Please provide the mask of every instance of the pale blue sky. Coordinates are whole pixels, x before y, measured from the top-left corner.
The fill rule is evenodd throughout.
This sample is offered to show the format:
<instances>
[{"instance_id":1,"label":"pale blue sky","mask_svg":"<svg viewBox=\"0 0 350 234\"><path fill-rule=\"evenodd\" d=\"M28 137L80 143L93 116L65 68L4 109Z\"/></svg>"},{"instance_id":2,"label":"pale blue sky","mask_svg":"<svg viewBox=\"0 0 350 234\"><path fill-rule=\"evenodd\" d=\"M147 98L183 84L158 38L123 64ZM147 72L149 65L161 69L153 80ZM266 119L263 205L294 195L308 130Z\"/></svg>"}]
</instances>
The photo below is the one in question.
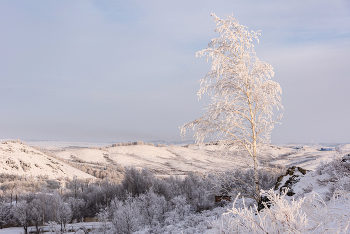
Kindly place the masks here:
<instances>
[{"instance_id":1,"label":"pale blue sky","mask_svg":"<svg viewBox=\"0 0 350 234\"><path fill-rule=\"evenodd\" d=\"M0 138L104 142L165 140L169 141L180 140L179 126L202 115L203 104L208 103L208 98L198 101L196 94L199 88L198 82L210 69L204 58L195 58L195 52L206 47L211 38L220 36L213 32L215 25L209 13L215 13L222 18L231 13L243 24L254 30L262 30L261 42L255 46L259 59L271 63L275 70L274 80L281 84L283 92L282 101L285 108L283 124L276 126L272 133L272 143L301 142L350 142L350 94L350 2L345 0L321 1L237 1L233 0L211 1L202 0L190 1L181 0L173 1L51 1L41 0L31 1L1 0L0 5L0 114Z\"/></svg>"}]
</instances>

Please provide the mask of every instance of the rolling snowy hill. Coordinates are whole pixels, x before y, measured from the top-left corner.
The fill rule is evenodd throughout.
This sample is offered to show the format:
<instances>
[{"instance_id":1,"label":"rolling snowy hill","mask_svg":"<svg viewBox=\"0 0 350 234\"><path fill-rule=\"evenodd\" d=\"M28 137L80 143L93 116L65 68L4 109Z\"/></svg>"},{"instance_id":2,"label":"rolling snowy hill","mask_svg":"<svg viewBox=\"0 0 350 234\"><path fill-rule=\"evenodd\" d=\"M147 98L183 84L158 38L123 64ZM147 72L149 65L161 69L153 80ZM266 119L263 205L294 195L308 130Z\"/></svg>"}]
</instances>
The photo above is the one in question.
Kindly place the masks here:
<instances>
[{"instance_id":1,"label":"rolling snowy hill","mask_svg":"<svg viewBox=\"0 0 350 234\"><path fill-rule=\"evenodd\" d=\"M81 171L61 161L47 155L46 155L40 151L35 149L20 142L10 141L0 143L0 173L13 174L23 176L43 176L47 175L51 179L62 177L63 178L67 177L72 179L74 175L80 178L92 178L94 177Z\"/></svg>"},{"instance_id":2,"label":"rolling snowy hill","mask_svg":"<svg viewBox=\"0 0 350 234\"><path fill-rule=\"evenodd\" d=\"M234 147L228 154L220 153L219 146L212 144L194 144L183 146L176 145L160 146L156 146L145 144L134 144L122 146L103 146L104 144L79 143L75 142L29 142L25 144L14 141L8 141L0 144L0 173L4 173L22 175L47 175L51 178L66 177L72 177L75 175L80 178L93 178L93 176L87 174L65 163L64 160L72 161L81 165L104 165L133 166L137 168L147 167L151 171L159 176L178 175L185 175L189 172L224 171L236 168L247 168L246 157L244 152ZM261 152L259 157L262 168L268 165L297 166L310 170L314 170L321 162L331 161L338 152L343 153L350 152L350 144L332 148L326 148L332 151L322 150L322 146L309 146L305 145L295 146L278 146L270 145L265 147ZM28 145L36 146L42 149L48 150L56 156L52 157Z\"/></svg>"}]
</instances>

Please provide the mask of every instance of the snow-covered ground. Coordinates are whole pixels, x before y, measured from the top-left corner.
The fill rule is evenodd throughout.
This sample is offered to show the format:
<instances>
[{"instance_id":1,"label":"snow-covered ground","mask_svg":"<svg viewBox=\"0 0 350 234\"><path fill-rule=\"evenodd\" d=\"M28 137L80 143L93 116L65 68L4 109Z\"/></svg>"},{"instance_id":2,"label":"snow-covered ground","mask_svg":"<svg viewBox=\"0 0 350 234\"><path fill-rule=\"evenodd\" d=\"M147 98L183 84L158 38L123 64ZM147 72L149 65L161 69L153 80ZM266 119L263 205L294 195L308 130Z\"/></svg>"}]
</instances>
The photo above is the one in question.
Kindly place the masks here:
<instances>
[{"instance_id":1,"label":"snow-covered ground","mask_svg":"<svg viewBox=\"0 0 350 234\"><path fill-rule=\"evenodd\" d=\"M223 171L238 168L247 168L246 157L243 151L234 148L227 154L219 152L219 146L215 145L200 145L194 144L186 146L171 145L159 147L150 145L134 145L109 147L108 145L101 143L44 141L22 143L14 141L7 141L9 142L0 144L0 173L5 173L23 175L47 175L51 178L78 176L80 178L92 178L92 176L78 170L28 145L35 146L47 150L59 157L68 160L79 160L84 163L91 163L114 164L122 166L133 166L137 168L147 167L151 171L159 176L176 175L185 175L189 172ZM299 166L309 170L313 170L322 162L330 161L336 153L336 150L343 153L350 152L350 144L331 148L320 145L314 146L303 145L283 146L268 145L262 150L259 156L262 168L267 164L287 166Z\"/></svg>"},{"instance_id":2,"label":"snow-covered ground","mask_svg":"<svg viewBox=\"0 0 350 234\"><path fill-rule=\"evenodd\" d=\"M94 232L89 232L92 233L99 233L99 229L103 224L99 222L82 222L84 223L80 223L68 224L66 226L66 230L68 230L64 233L74 233L81 234L85 233L83 231L79 232L79 230L85 228L85 229L94 230ZM0 234L20 234L24 233L24 231L23 227L10 227L12 228L8 228L0 229ZM58 234L59 233L60 227L60 225L51 225L47 224L44 229L46 233L55 233L54 230L56 230ZM28 233L32 231L33 232L36 230L34 226L30 226L29 228L28 226ZM110 227L113 225L109 222L104 225L106 225Z\"/></svg>"},{"instance_id":3,"label":"snow-covered ground","mask_svg":"<svg viewBox=\"0 0 350 234\"><path fill-rule=\"evenodd\" d=\"M237 233L259 233L261 228L271 233L278 233L270 228L276 228L281 232L293 230L301 231L301 233L334 233L340 229L343 233L348 233L347 226L350 222L350 182L348 170L350 166L350 144L335 147L298 145L288 146L267 146L261 153L262 168L267 163L287 166L297 166L279 181L280 185L277 190L265 193L274 202L272 208L268 211L263 211L257 216L254 210L245 209L240 198L234 207L230 209L225 217L220 219L222 213L231 207L221 208L216 208L212 211L191 214L179 223L170 223L166 226L160 226L157 233L220 233L220 229L226 229L226 233L230 233L237 227L251 228ZM57 156L67 160L78 159L85 162L114 163L125 166L147 167L160 175L185 174L190 171L197 171L202 172L210 170L220 171L236 168L244 165L242 151L232 150L230 154L219 154L217 145L209 145L167 146L157 147L149 145L136 145L94 148L81 148L77 146L55 146L54 152ZM60 161L36 149L19 142L8 142L0 144L0 161L2 169L15 173L51 173L51 177L57 174L52 167L57 166L56 170L63 172L67 175L78 172L65 171L68 167ZM294 196L279 196L280 187L289 184ZM0 229L0 233L23 233L23 228ZM248 222L253 221L252 225L235 225L241 222ZM136 233L154 233L146 228ZM46 164L50 169L45 169L43 165L38 168L39 163ZM299 170L298 166L311 171ZM252 227L259 223L258 230Z\"/></svg>"},{"instance_id":4,"label":"snow-covered ground","mask_svg":"<svg viewBox=\"0 0 350 234\"><path fill-rule=\"evenodd\" d=\"M313 170L322 162L327 162L331 160L335 156L336 152L334 148L327 148L331 151L321 150L326 148L318 145L314 146L302 145L304 146L290 146L291 151L287 153L280 155L278 159L270 162L272 164L278 165L282 165L286 167L296 166L301 167L308 170Z\"/></svg>"},{"instance_id":5,"label":"snow-covered ground","mask_svg":"<svg viewBox=\"0 0 350 234\"><path fill-rule=\"evenodd\" d=\"M277 189L263 192L267 197L271 205L270 209L265 209L258 213L254 210L247 208L241 209L234 206L216 222L216 227L213 233L320 233L350 233L350 179L349 175L350 163L350 158L349 145L345 145L337 149L338 153L332 156L333 160L321 164L317 167L313 167L314 171L306 171L301 168L289 168L285 176L281 177L280 184ZM290 194L286 192L293 192Z\"/></svg>"},{"instance_id":6,"label":"snow-covered ground","mask_svg":"<svg viewBox=\"0 0 350 234\"><path fill-rule=\"evenodd\" d=\"M23 229L24 228L18 227L10 227L12 228L8 228L0 229L0 234L20 234L24 232Z\"/></svg>"},{"instance_id":7,"label":"snow-covered ground","mask_svg":"<svg viewBox=\"0 0 350 234\"><path fill-rule=\"evenodd\" d=\"M56 156L66 159L72 159L72 156L87 162L109 163L114 162L123 166L148 167L150 170L159 175L183 175L189 172L223 171L238 168L244 168L248 166L245 162L247 158L242 150L232 149L229 154L219 153L219 146L213 145L199 145L193 144L186 147L174 145L158 147L147 145L136 145L124 146L106 147L99 149L83 148L77 149L67 148L56 152ZM259 156L261 163L270 163L275 165L290 166L300 166L313 171L319 163L328 161L332 159L336 151L332 149L332 151L320 151L324 146L275 146L271 145L264 148ZM342 147L346 150L348 146L346 145Z\"/></svg>"},{"instance_id":8,"label":"snow-covered ground","mask_svg":"<svg viewBox=\"0 0 350 234\"><path fill-rule=\"evenodd\" d=\"M44 176L46 175L50 178L64 178L66 177L71 178L75 175L80 178L94 178L94 177L79 170L61 161L47 155L38 150L35 149L20 142L12 141L8 141L0 143L0 173L13 174L23 176Z\"/></svg>"}]
</instances>

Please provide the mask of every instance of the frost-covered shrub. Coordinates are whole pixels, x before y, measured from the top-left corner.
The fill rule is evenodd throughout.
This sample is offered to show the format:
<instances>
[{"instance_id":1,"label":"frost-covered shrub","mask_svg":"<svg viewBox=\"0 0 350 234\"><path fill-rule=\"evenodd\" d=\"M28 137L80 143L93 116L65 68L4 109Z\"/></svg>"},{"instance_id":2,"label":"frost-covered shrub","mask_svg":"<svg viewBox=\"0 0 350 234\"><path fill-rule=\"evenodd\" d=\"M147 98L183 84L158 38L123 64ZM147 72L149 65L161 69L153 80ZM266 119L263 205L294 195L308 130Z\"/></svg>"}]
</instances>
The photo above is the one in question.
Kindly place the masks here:
<instances>
[{"instance_id":1,"label":"frost-covered shrub","mask_svg":"<svg viewBox=\"0 0 350 234\"><path fill-rule=\"evenodd\" d=\"M175 197L183 195L184 197L183 186L184 180L178 177L170 176L170 177L162 179L158 179L154 181L153 190L156 193L165 197L165 198L168 202Z\"/></svg>"},{"instance_id":2,"label":"frost-covered shrub","mask_svg":"<svg viewBox=\"0 0 350 234\"><path fill-rule=\"evenodd\" d=\"M254 181L254 169L243 170L237 169L214 174L210 176L212 182L214 193L219 195L223 194L234 195L240 194L245 197L254 198L255 194ZM284 171L280 169L277 169L273 171L259 170L259 177L260 189L268 190L274 187L276 183L277 179Z\"/></svg>"},{"instance_id":3,"label":"frost-covered shrub","mask_svg":"<svg viewBox=\"0 0 350 234\"><path fill-rule=\"evenodd\" d=\"M343 155L335 154L332 161L326 163L322 163L316 168L316 172L319 176L323 175L322 179L318 179L318 184L321 186L327 186L329 190L326 199L330 199L335 191L338 190L350 191L350 154Z\"/></svg>"},{"instance_id":4,"label":"frost-covered shrub","mask_svg":"<svg viewBox=\"0 0 350 234\"><path fill-rule=\"evenodd\" d=\"M138 198L138 206L140 210L140 213L142 217L143 224L146 226L152 227L164 221L166 211L168 210L167 203L164 197L156 194L151 190L144 194L140 195Z\"/></svg>"},{"instance_id":5,"label":"frost-covered shrub","mask_svg":"<svg viewBox=\"0 0 350 234\"><path fill-rule=\"evenodd\" d=\"M287 191L281 194L276 194L272 189L262 194L267 196L271 203L270 209L265 209L260 212L257 211L257 207L254 209L246 207L240 208L236 208L234 203L232 209L229 209L220 219L213 223L214 229L209 233L269 233L273 234L282 233L337 233L341 232L348 233L350 214L349 210L350 206L350 196L347 192L341 191L335 193L332 200L327 203L320 197L316 193L312 193L305 197L295 200L290 201L285 198Z\"/></svg>"},{"instance_id":6,"label":"frost-covered shrub","mask_svg":"<svg viewBox=\"0 0 350 234\"><path fill-rule=\"evenodd\" d=\"M173 197L177 196L177 194L181 191L177 190L174 190L172 184L177 183L173 180L174 178L172 177L170 178L162 179L158 179L154 181L154 183L152 187L152 190L157 194L162 196L167 200L165 201L170 201ZM176 187L178 188L177 185Z\"/></svg>"},{"instance_id":7,"label":"frost-covered shrub","mask_svg":"<svg viewBox=\"0 0 350 234\"><path fill-rule=\"evenodd\" d=\"M166 218L166 223L169 224L175 223L181 221L185 219L185 217L189 215L190 211L190 205L186 203L186 198L182 196L176 196L178 197L174 197L169 203L169 207L170 211L165 214Z\"/></svg>"},{"instance_id":8,"label":"frost-covered shrub","mask_svg":"<svg viewBox=\"0 0 350 234\"><path fill-rule=\"evenodd\" d=\"M143 168L141 172L134 167L130 167L125 169L124 178L121 184L122 184L124 190L128 192L134 196L139 196L139 195L147 192L152 186L155 180L155 176L150 172L149 172L147 168Z\"/></svg>"},{"instance_id":9,"label":"frost-covered shrub","mask_svg":"<svg viewBox=\"0 0 350 234\"><path fill-rule=\"evenodd\" d=\"M183 181L180 186L182 193L186 198L188 202L191 206L191 210L197 212L204 210L210 209L214 207L214 195L211 190L212 186L211 181L206 178L207 177L196 175L193 173L189 173L188 175Z\"/></svg>"},{"instance_id":10,"label":"frost-covered shrub","mask_svg":"<svg viewBox=\"0 0 350 234\"><path fill-rule=\"evenodd\" d=\"M141 224L141 220L140 211L138 205L137 199L134 198L130 196L128 196L128 198L123 202L116 199L113 201L115 209L113 210L113 214L112 223L115 229L115 232L119 234L130 234L140 229Z\"/></svg>"},{"instance_id":11,"label":"frost-covered shrub","mask_svg":"<svg viewBox=\"0 0 350 234\"><path fill-rule=\"evenodd\" d=\"M60 187L60 185L59 181L55 180L46 180L47 188L50 189L54 189L52 190L57 189L61 188Z\"/></svg>"},{"instance_id":12,"label":"frost-covered shrub","mask_svg":"<svg viewBox=\"0 0 350 234\"><path fill-rule=\"evenodd\" d=\"M99 213L97 215L98 220L101 224L99 228L98 229L99 233L107 234L109 231L109 224L108 226L109 216L110 216L108 210L109 209L101 209Z\"/></svg>"},{"instance_id":13,"label":"frost-covered shrub","mask_svg":"<svg viewBox=\"0 0 350 234\"><path fill-rule=\"evenodd\" d=\"M72 214L71 218L79 221L80 219L81 221L84 216L85 211L85 207L86 203L83 199L71 197L67 199L69 200L67 201L70 207Z\"/></svg>"},{"instance_id":14,"label":"frost-covered shrub","mask_svg":"<svg viewBox=\"0 0 350 234\"><path fill-rule=\"evenodd\" d=\"M15 218L17 219L19 223L24 229L24 233L27 234L27 229L31 222L31 209L27 201L21 201L17 203L17 204L13 209L13 213Z\"/></svg>"},{"instance_id":15,"label":"frost-covered shrub","mask_svg":"<svg viewBox=\"0 0 350 234\"><path fill-rule=\"evenodd\" d=\"M0 201L0 229L1 229L10 224L12 220L11 219L11 209L10 205L5 203L4 201Z\"/></svg>"},{"instance_id":16,"label":"frost-covered shrub","mask_svg":"<svg viewBox=\"0 0 350 234\"><path fill-rule=\"evenodd\" d=\"M212 228L212 222L220 217L228 208L218 207L211 210L206 210L201 212L195 213L190 213L186 216L185 216L183 220L179 221L174 220L174 221L167 220L165 224L156 226L157 227L143 229L134 233L137 234L176 234L180 233L189 234L201 234L205 233Z\"/></svg>"},{"instance_id":17,"label":"frost-covered shrub","mask_svg":"<svg viewBox=\"0 0 350 234\"><path fill-rule=\"evenodd\" d=\"M39 233L39 227L42 223L43 219L43 211L44 207L42 203L42 200L38 198L34 198L28 205L29 205L31 220L34 225L35 226L38 233Z\"/></svg>"},{"instance_id":18,"label":"frost-covered shrub","mask_svg":"<svg viewBox=\"0 0 350 234\"><path fill-rule=\"evenodd\" d=\"M295 230L305 231L305 216L300 208L303 200L289 204L287 200L284 199L285 193L281 195L277 194L271 189L268 193L262 194L268 197L272 205L269 209L264 209L262 212L258 213L256 205L254 211L252 208L244 207L243 209L237 208L233 205L232 209L229 209L227 213L223 214L221 224L216 229L217 233L281 233L292 232Z\"/></svg>"},{"instance_id":19,"label":"frost-covered shrub","mask_svg":"<svg viewBox=\"0 0 350 234\"><path fill-rule=\"evenodd\" d=\"M325 163L323 161L316 169L317 173L320 175L324 174L328 174L332 176L332 178L336 179L344 176L348 176L350 172L350 154L347 154L342 156L338 154L335 154L333 160Z\"/></svg>"},{"instance_id":20,"label":"frost-covered shrub","mask_svg":"<svg viewBox=\"0 0 350 234\"><path fill-rule=\"evenodd\" d=\"M70 222L72 218L72 214L73 214L69 204L65 203L61 201L59 201L56 212L56 217L58 221L61 226L61 231L65 230L66 226L66 224Z\"/></svg>"}]
</instances>

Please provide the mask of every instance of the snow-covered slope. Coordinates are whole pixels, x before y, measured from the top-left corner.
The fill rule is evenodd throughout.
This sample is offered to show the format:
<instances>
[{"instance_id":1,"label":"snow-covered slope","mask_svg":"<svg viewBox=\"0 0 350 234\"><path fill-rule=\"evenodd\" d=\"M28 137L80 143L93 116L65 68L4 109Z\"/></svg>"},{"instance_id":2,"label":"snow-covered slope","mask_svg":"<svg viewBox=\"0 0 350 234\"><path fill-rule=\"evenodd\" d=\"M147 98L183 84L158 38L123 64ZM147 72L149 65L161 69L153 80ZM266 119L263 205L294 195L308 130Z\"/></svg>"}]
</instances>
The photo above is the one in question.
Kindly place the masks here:
<instances>
[{"instance_id":1,"label":"snow-covered slope","mask_svg":"<svg viewBox=\"0 0 350 234\"><path fill-rule=\"evenodd\" d=\"M10 141L0 143L0 173L14 174L18 175L33 176L42 176L47 175L50 179L57 178L62 177L62 178L66 177L73 178L74 175L80 178L94 178L94 177L72 167L31 147L24 144L20 142Z\"/></svg>"},{"instance_id":2,"label":"snow-covered slope","mask_svg":"<svg viewBox=\"0 0 350 234\"><path fill-rule=\"evenodd\" d=\"M313 171L307 171L302 168L298 167L293 167L289 168L284 176L279 177L275 189L282 191L287 187L291 193L294 197L299 198L303 197L307 194L312 192L316 192L323 199L328 200L332 195L336 189L339 189L349 191L350 189L350 179L349 175L350 163L350 154L339 154L330 161L321 164Z\"/></svg>"},{"instance_id":3,"label":"snow-covered slope","mask_svg":"<svg viewBox=\"0 0 350 234\"><path fill-rule=\"evenodd\" d=\"M350 144L344 144L346 145L339 146L337 150L341 153L343 154L350 153Z\"/></svg>"},{"instance_id":4,"label":"snow-covered slope","mask_svg":"<svg viewBox=\"0 0 350 234\"><path fill-rule=\"evenodd\" d=\"M54 154L59 157L70 160L74 159L81 161L97 163L113 163L124 166L146 167L158 175L184 175L190 172L223 171L230 169L247 167L246 158L241 151L232 150L231 154L223 154L218 151L218 146L212 145L189 145L185 147L173 145L159 147L148 145L130 145L128 146L120 146L100 148L91 148L65 149ZM281 148L276 149L278 152L271 150L260 158L264 161L270 161L278 158L281 153L289 152L289 149L285 150Z\"/></svg>"},{"instance_id":5,"label":"snow-covered slope","mask_svg":"<svg viewBox=\"0 0 350 234\"><path fill-rule=\"evenodd\" d=\"M178 146L174 145L158 147L149 145L135 145L93 148L64 148L56 152L56 156L69 160L76 159L80 161L99 163L114 163L123 166L148 167L152 171L158 175L184 175L188 172L223 171L230 169L247 167L246 160L250 158L245 156L243 151L236 148L231 149L230 154L224 154L219 152L219 146L203 144L201 145L194 144L186 146ZM306 145L304 146L288 146L284 147L280 146L269 145L264 148L259 155L259 159L262 167L268 165L264 163L269 163L288 167L293 166L299 166L309 170L314 170L321 162L330 161L333 157L336 151L320 151L322 147L318 146L311 147Z\"/></svg>"},{"instance_id":6,"label":"snow-covered slope","mask_svg":"<svg viewBox=\"0 0 350 234\"><path fill-rule=\"evenodd\" d=\"M270 162L271 164L280 165L287 167L295 166L303 168L309 170L315 170L318 165L322 162L328 162L332 160L337 153L334 148L324 148L321 146L311 146L305 145L303 146L293 146L287 147L291 150L289 152L280 155L277 160L273 160Z\"/></svg>"},{"instance_id":7,"label":"snow-covered slope","mask_svg":"<svg viewBox=\"0 0 350 234\"><path fill-rule=\"evenodd\" d=\"M190 172L224 171L229 169L242 168L246 168L251 162L246 163L248 157L244 155L244 151L237 148L232 148L229 154L224 154L219 152L219 146L214 144L201 144L203 145L191 144L186 146L172 145L157 147L157 146L142 144L138 145L116 146L112 147L102 143L72 142L42 141L44 142L28 142L25 144L36 146L50 151L60 158L77 162L81 165L93 163L104 164L112 164L122 166L134 166L138 168L147 167L158 176L167 175L185 175ZM293 166L298 166L310 170L314 170L323 160L323 162L332 160L337 151L345 152L350 150L350 145L344 145L339 147L335 147L332 151L321 150L322 146L309 146L305 145L281 146L267 145L260 153L259 158L261 168L269 164L280 165L288 167ZM32 148L27 151L36 152L36 159L41 155L44 159L34 163L33 153L25 153L18 148L29 147L24 145L16 147L12 146L13 150L17 147L17 151L24 157L22 164L16 159L17 168L10 166L11 162L6 163L9 155L16 155L4 143L1 149L2 155L3 166L0 168L1 172L15 172L18 174L26 174L21 165L28 170L24 164L26 162L30 162L31 166L30 170L32 174L39 173L53 174L55 176L66 176L62 174L74 174L78 176L78 172L70 173L78 170L68 166L61 167L62 171L49 167L54 163L47 163L47 157L43 153ZM35 164L40 165L41 169L36 167ZM82 177L88 176L83 172ZM12 142L6 144L16 144ZM62 168L70 168L65 170Z\"/></svg>"}]
</instances>

